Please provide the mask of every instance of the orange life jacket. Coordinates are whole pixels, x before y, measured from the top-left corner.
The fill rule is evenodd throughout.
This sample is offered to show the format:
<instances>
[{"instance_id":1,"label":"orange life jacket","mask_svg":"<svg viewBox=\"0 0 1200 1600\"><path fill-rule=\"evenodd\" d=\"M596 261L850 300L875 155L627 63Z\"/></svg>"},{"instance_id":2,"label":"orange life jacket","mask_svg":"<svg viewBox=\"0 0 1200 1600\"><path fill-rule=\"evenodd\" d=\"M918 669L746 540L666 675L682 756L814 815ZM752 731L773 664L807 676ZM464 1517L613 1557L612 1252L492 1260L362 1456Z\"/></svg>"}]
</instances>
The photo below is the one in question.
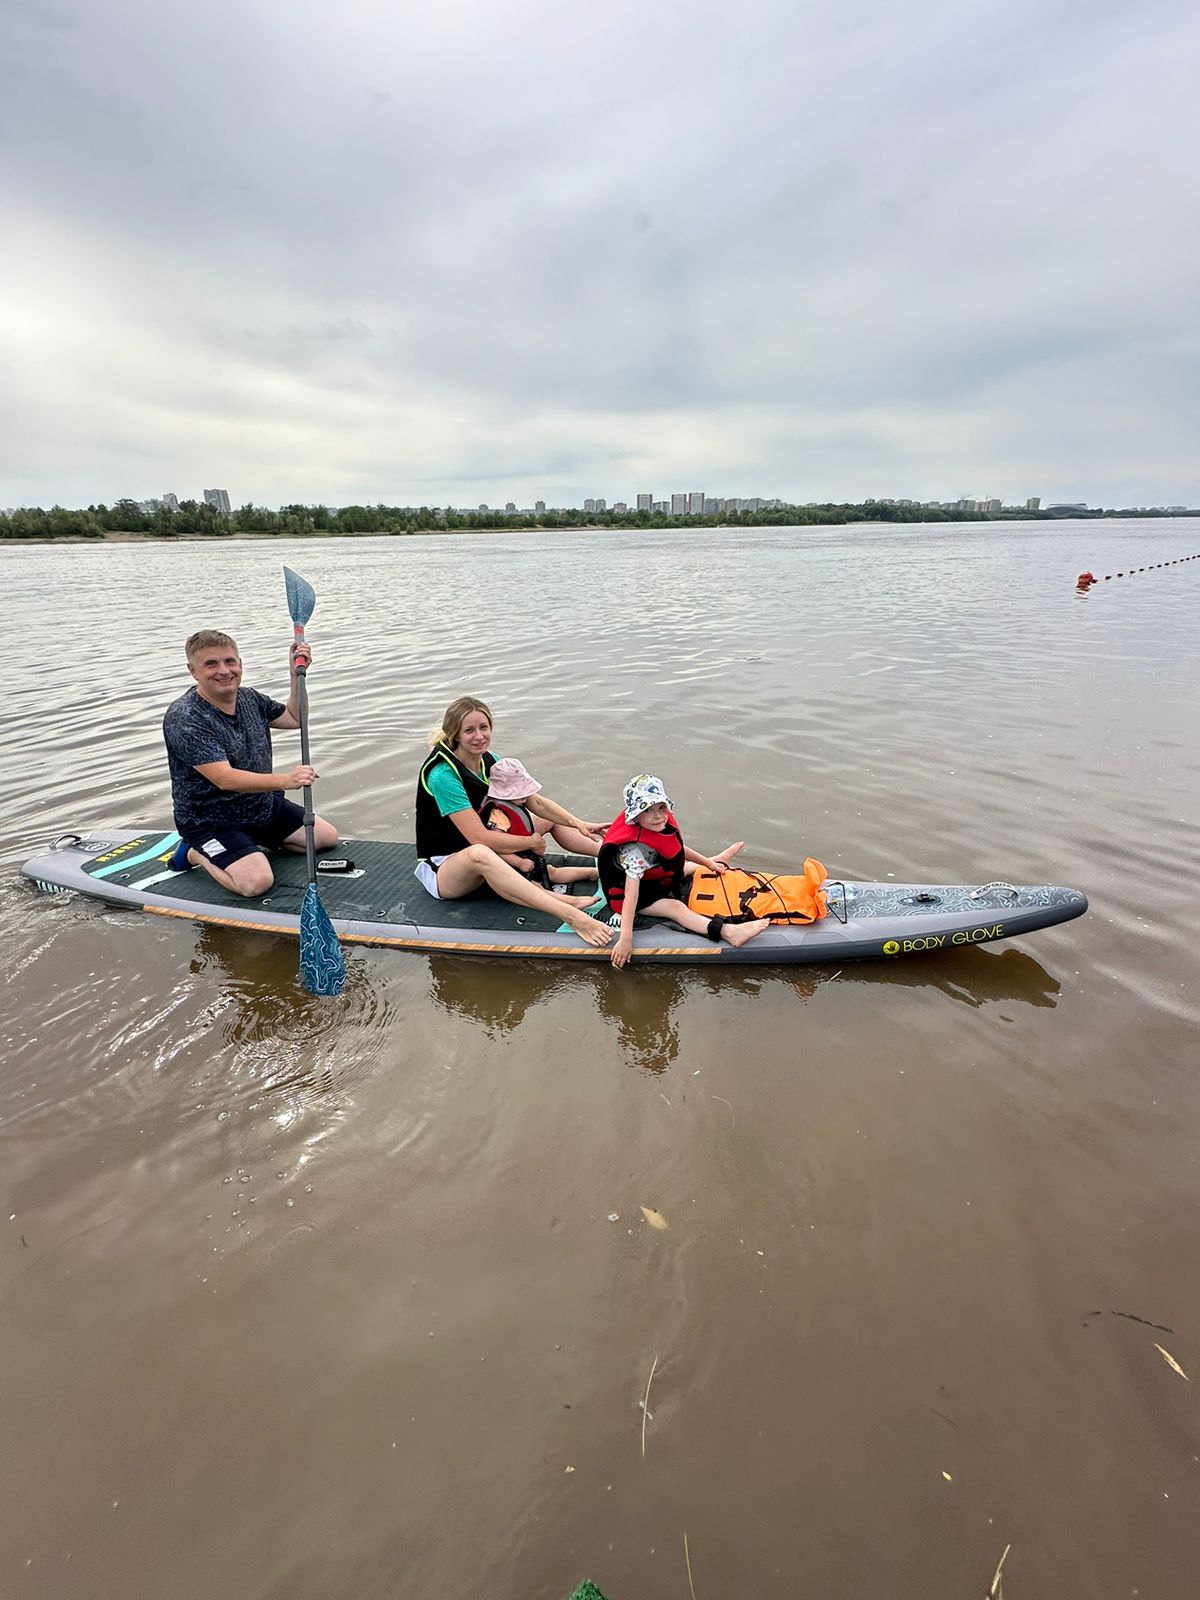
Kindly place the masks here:
<instances>
[{"instance_id":1,"label":"orange life jacket","mask_svg":"<svg viewBox=\"0 0 1200 1600\"><path fill-rule=\"evenodd\" d=\"M690 882L688 907L704 917L722 916L727 917L767 918L779 925L810 923L824 918L827 912L825 891L821 887L828 877L825 867L813 858L806 858L803 875L767 875L733 867L720 875L698 867Z\"/></svg>"}]
</instances>

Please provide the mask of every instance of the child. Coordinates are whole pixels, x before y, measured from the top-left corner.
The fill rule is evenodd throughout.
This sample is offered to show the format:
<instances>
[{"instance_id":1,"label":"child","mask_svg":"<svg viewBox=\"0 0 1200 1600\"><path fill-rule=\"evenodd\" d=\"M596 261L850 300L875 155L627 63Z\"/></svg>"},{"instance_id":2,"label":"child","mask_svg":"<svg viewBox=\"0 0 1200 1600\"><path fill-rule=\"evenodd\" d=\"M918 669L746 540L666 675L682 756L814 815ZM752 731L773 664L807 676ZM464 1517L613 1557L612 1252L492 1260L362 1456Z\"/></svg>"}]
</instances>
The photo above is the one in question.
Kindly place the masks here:
<instances>
[{"instance_id":1,"label":"child","mask_svg":"<svg viewBox=\"0 0 1200 1600\"><path fill-rule=\"evenodd\" d=\"M534 799L542 787L516 758L501 758L491 766L486 799L480 813L486 827L511 835L521 836L547 832L556 823L572 826L587 834L587 827L552 802ZM550 865L542 855L529 851L505 857L511 864L548 888L557 884L567 884L597 879L597 870L594 866L570 867ZM541 827L534 815L542 818Z\"/></svg>"},{"instance_id":2,"label":"child","mask_svg":"<svg viewBox=\"0 0 1200 1600\"><path fill-rule=\"evenodd\" d=\"M645 774L632 778L624 790L624 810L606 832L598 854L600 880L619 925L619 937L610 957L614 966L622 969L632 957L634 917L638 914L667 918L687 930L740 947L770 926L768 919L734 922L721 917L706 918L689 909L684 900L685 880L698 865L720 874L743 845L737 842L711 859L685 846L660 778Z\"/></svg>"}]
</instances>

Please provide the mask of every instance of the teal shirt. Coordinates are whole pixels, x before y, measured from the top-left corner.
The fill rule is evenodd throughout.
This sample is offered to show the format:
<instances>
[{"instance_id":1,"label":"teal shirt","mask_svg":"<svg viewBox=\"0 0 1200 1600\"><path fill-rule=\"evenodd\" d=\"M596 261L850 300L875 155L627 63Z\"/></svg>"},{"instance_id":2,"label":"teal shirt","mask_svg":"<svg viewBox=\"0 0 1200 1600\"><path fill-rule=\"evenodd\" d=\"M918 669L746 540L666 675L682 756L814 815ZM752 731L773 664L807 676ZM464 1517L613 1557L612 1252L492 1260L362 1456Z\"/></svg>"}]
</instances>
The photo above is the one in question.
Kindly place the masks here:
<instances>
[{"instance_id":1,"label":"teal shirt","mask_svg":"<svg viewBox=\"0 0 1200 1600\"><path fill-rule=\"evenodd\" d=\"M462 781L458 773L448 761L438 761L431 769L426 780L426 787L436 802L440 815L444 817L472 808Z\"/></svg>"}]
</instances>

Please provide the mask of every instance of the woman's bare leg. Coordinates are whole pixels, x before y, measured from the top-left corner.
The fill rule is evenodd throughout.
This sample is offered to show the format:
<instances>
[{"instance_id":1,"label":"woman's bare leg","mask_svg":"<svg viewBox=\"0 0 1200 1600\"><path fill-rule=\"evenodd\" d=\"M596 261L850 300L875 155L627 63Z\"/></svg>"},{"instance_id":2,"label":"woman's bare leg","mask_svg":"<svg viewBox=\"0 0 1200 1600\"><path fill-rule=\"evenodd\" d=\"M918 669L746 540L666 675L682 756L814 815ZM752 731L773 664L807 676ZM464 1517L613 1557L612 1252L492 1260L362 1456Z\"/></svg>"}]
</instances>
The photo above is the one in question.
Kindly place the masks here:
<instances>
[{"instance_id":1,"label":"woman's bare leg","mask_svg":"<svg viewBox=\"0 0 1200 1600\"><path fill-rule=\"evenodd\" d=\"M533 883L486 846L472 845L448 858L438 869L437 882L440 898L456 899L477 889L485 882L499 896L511 902L547 912L565 922L588 944L601 947L611 942L615 930L584 913L573 897L556 895Z\"/></svg>"}]
</instances>

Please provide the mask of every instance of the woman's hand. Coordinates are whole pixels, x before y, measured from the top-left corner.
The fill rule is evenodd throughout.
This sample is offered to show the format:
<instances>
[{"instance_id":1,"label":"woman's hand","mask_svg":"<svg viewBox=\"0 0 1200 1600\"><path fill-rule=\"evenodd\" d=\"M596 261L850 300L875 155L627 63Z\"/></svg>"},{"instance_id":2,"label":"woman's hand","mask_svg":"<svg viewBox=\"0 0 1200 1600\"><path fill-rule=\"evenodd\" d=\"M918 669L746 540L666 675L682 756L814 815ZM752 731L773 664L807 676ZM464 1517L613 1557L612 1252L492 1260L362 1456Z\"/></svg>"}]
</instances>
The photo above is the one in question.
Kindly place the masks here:
<instances>
[{"instance_id":1,"label":"woman's hand","mask_svg":"<svg viewBox=\"0 0 1200 1600\"><path fill-rule=\"evenodd\" d=\"M598 840L602 840L607 830L607 825L584 821L576 818L573 825L577 827L580 831Z\"/></svg>"},{"instance_id":2,"label":"woman's hand","mask_svg":"<svg viewBox=\"0 0 1200 1600\"><path fill-rule=\"evenodd\" d=\"M611 964L618 969L625 967L632 957L633 949L632 936L622 933L613 949L611 956Z\"/></svg>"}]
</instances>

